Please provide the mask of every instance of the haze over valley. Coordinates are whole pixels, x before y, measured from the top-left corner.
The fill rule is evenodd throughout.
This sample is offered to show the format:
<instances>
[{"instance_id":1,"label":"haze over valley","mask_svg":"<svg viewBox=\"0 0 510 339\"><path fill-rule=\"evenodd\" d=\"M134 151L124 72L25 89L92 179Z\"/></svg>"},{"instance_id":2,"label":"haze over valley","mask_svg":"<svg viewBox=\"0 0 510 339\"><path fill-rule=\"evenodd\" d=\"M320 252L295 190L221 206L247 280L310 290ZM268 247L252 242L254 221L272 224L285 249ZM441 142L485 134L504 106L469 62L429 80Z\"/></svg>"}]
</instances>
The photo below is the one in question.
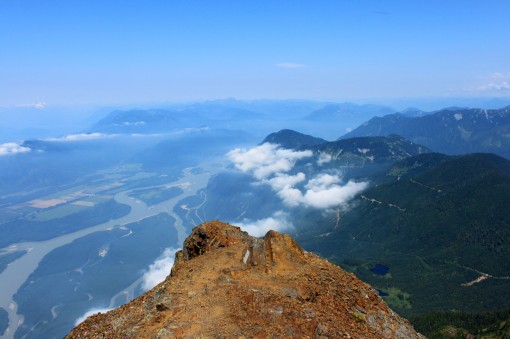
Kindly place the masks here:
<instances>
[{"instance_id":1,"label":"haze over valley","mask_svg":"<svg viewBox=\"0 0 510 339\"><path fill-rule=\"evenodd\" d=\"M291 233L307 249L321 254L373 284L393 308L407 316L454 307L461 311L483 311L508 307L500 297L508 291L509 268L505 266L507 221L505 205L510 202L508 186L510 163L504 157L508 151L506 130L510 129L510 109L480 110L489 121L499 120L494 131L481 124L466 126L463 119L452 119L435 133L453 135L452 129L474 136L480 134L502 141L490 147L502 156L484 154L462 155L462 147L443 155L438 152L453 146L451 140L437 140L428 147L411 141L389 131L387 135L350 137L340 133L331 141L285 128L261 137L267 129L288 126L305 126L309 130L325 131L323 119L312 119L329 111L329 126L355 125L354 114L344 108L365 110L367 106L326 103L299 118L285 114L285 103L293 110L298 103L277 101L272 104L283 113L269 116L253 108L262 103L230 100L194 104L180 110L160 109L115 110L77 133L4 144L10 151L2 154L0 243L2 262L0 280L5 287L1 301L5 316L4 331L6 336L27 337L63 336L86 314L117 307L154 286L168 274L176 250L193 227L205 221L219 219L239 226L254 236L262 236L271 229ZM448 234L420 223L434 218L446 221L452 233L463 229L461 238L450 236L445 244L435 238ZM447 114L469 116L465 109L450 109L404 118L410 121ZM486 151L486 138L461 139L470 143L469 151ZM350 133L360 133L376 119L392 119L398 112L360 122ZM382 264L392 273L383 280L369 270ZM444 280L444 271L457 272L458 278ZM374 116L389 109L373 104ZM446 290L457 293L451 300L443 296ZM476 201L480 208L467 207L468 201ZM440 298L434 302L429 296L433 294ZM312 107L319 102L310 102L304 107ZM461 193L474 189L476 194ZM477 289L484 284L491 289Z\"/></svg>"}]
</instances>

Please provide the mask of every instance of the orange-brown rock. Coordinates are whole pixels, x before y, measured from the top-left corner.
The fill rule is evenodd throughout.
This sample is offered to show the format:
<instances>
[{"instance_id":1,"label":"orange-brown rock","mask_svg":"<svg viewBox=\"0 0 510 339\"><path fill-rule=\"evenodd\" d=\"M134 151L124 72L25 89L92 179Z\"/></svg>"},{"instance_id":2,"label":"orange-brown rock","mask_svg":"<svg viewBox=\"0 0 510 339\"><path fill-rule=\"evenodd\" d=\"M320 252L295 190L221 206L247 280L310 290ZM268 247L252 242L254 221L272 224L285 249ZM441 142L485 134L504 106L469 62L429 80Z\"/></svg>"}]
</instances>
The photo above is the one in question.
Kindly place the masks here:
<instances>
[{"instance_id":1,"label":"orange-brown rock","mask_svg":"<svg viewBox=\"0 0 510 339\"><path fill-rule=\"evenodd\" d=\"M290 236L271 231L262 239L251 237L237 227L215 221L205 223L195 228L184 244L183 250L178 252L172 273L166 280L153 289L123 306L107 313L91 316L68 334L67 338L162 338L185 337L258 338L275 337L324 338L422 338L407 321L393 312L370 286L360 281L353 275L299 247Z\"/></svg>"}]
</instances>

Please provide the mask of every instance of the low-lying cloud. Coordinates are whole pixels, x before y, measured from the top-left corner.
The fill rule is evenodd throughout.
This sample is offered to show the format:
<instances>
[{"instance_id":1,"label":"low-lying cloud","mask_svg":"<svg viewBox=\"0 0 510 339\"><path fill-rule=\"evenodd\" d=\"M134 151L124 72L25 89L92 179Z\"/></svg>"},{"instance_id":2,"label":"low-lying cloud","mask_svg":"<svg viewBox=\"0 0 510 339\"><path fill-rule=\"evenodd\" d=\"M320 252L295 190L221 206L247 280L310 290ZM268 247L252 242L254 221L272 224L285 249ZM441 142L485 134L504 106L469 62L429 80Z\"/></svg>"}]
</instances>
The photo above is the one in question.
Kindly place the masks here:
<instances>
[{"instance_id":1,"label":"low-lying cloud","mask_svg":"<svg viewBox=\"0 0 510 339\"><path fill-rule=\"evenodd\" d=\"M95 133L81 133L79 134L72 134L61 137L47 138L46 137L45 141L58 142L70 142L83 141L101 139L110 138L115 136L117 136L113 134Z\"/></svg>"},{"instance_id":2,"label":"low-lying cloud","mask_svg":"<svg viewBox=\"0 0 510 339\"><path fill-rule=\"evenodd\" d=\"M234 223L238 226L244 231L248 232L251 236L260 237L264 236L268 231L272 230L280 232L287 232L293 230L294 228L292 224L288 219L288 214L282 211L276 211L271 217L257 220L244 219L241 223Z\"/></svg>"},{"instance_id":3,"label":"low-lying cloud","mask_svg":"<svg viewBox=\"0 0 510 339\"><path fill-rule=\"evenodd\" d=\"M336 175L322 174L310 180L306 186L306 193L302 196L303 204L317 208L326 208L342 204L353 198L358 193L365 189L369 185L365 182L359 182L349 181L345 184L341 186L341 178Z\"/></svg>"},{"instance_id":4,"label":"low-lying cloud","mask_svg":"<svg viewBox=\"0 0 510 339\"><path fill-rule=\"evenodd\" d=\"M227 154L236 167L243 172L251 173L260 183L269 185L286 205L293 207L301 206L317 208L328 208L344 204L367 187L368 183L351 181L344 183L339 175L320 173L314 177L307 180L305 173L301 172L292 175L285 173L292 170L297 160L307 158L313 155L312 151L297 151L281 148L275 144L266 143L251 149L235 149ZM319 166L331 160L329 157L320 155L317 162Z\"/></svg>"},{"instance_id":5,"label":"low-lying cloud","mask_svg":"<svg viewBox=\"0 0 510 339\"><path fill-rule=\"evenodd\" d=\"M326 163L330 163L328 162L332 161L332 155L326 152L320 152L319 154L319 158L317 159L317 163L320 167L321 166Z\"/></svg>"},{"instance_id":6,"label":"low-lying cloud","mask_svg":"<svg viewBox=\"0 0 510 339\"><path fill-rule=\"evenodd\" d=\"M303 191L290 185L282 188L272 187L285 204L294 207L301 205L320 209L334 207L345 203L367 187L367 183L350 181L343 185L341 183L341 178L337 175L321 174L307 182Z\"/></svg>"},{"instance_id":7,"label":"low-lying cloud","mask_svg":"<svg viewBox=\"0 0 510 339\"><path fill-rule=\"evenodd\" d=\"M175 254L178 249L170 248L166 248L163 253L154 263L150 265L148 271L143 274L142 280L141 287L145 292L151 289L161 282L169 275L174 263Z\"/></svg>"},{"instance_id":8,"label":"low-lying cloud","mask_svg":"<svg viewBox=\"0 0 510 339\"><path fill-rule=\"evenodd\" d=\"M8 143L0 144L0 156L8 155L12 155L20 153L26 153L31 151L31 149L27 147L22 146L16 143L10 142L12 143Z\"/></svg>"},{"instance_id":9,"label":"low-lying cloud","mask_svg":"<svg viewBox=\"0 0 510 339\"><path fill-rule=\"evenodd\" d=\"M245 149L237 148L229 152L227 155L237 168L243 172L250 172L258 179L266 178L276 173L281 173L290 171L297 160L313 156L312 151L297 151L279 148L278 144L265 143L250 149Z\"/></svg>"},{"instance_id":10,"label":"low-lying cloud","mask_svg":"<svg viewBox=\"0 0 510 339\"><path fill-rule=\"evenodd\" d=\"M302 182L306 180L305 173L300 172L295 175L290 175L281 173L277 173L273 178L263 180L262 182L268 184L275 190L279 190L283 189L287 187L293 187L297 184Z\"/></svg>"}]
</instances>

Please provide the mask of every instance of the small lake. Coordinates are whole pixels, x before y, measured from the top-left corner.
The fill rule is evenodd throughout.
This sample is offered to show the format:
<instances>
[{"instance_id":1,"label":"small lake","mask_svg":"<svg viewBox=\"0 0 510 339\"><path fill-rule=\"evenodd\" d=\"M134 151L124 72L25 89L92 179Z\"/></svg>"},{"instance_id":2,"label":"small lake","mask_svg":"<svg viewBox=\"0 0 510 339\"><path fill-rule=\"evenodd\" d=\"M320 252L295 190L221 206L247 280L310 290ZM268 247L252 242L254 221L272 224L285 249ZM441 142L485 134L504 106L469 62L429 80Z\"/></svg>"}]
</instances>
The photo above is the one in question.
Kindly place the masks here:
<instances>
[{"instance_id":1,"label":"small lake","mask_svg":"<svg viewBox=\"0 0 510 339\"><path fill-rule=\"evenodd\" d=\"M377 289L379 296L383 297L388 296L390 295L386 292L378 289Z\"/></svg>"},{"instance_id":2,"label":"small lake","mask_svg":"<svg viewBox=\"0 0 510 339\"><path fill-rule=\"evenodd\" d=\"M389 267L386 266L378 263L374 267L370 269L371 272L377 275L382 276L386 275L389 271Z\"/></svg>"}]
</instances>

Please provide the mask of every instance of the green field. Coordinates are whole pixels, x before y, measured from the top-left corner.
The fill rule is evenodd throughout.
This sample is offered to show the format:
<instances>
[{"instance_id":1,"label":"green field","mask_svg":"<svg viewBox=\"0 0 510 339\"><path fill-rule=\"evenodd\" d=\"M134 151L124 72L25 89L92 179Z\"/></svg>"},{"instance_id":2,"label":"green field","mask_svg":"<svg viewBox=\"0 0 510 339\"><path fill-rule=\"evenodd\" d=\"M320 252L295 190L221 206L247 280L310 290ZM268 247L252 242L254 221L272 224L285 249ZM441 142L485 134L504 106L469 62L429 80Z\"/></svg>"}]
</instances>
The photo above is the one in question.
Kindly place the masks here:
<instances>
[{"instance_id":1,"label":"green field","mask_svg":"<svg viewBox=\"0 0 510 339\"><path fill-rule=\"evenodd\" d=\"M153 188L147 188L137 189L130 192L129 196L136 198L144 202L148 205L154 205L161 202L171 199L178 196L184 192L178 187L169 187L171 188L163 187L155 187Z\"/></svg>"},{"instance_id":2,"label":"green field","mask_svg":"<svg viewBox=\"0 0 510 339\"><path fill-rule=\"evenodd\" d=\"M40 241L50 239L56 236L74 232L88 227L103 223L109 220L119 218L129 213L131 208L127 205L117 203L113 198L109 200L98 204L93 207L83 209L72 214L69 214L62 217L41 221L27 220L22 218L2 224L0 224L0 248L15 243L26 241Z\"/></svg>"},{"instance_id":3,"label":"green field","mask_svg":"<svg viewBox=\"0 0 510 339\"><path fill-rule=\"evenodd\" d=\"M0 273L1 273L7 268L8 264L14 261L25 254L27 252L25 251L17 251L15 252L2 254L1 252L0 255Z\"/></svg>"},{"instance_id":4,"label":"green field","mask_svg":"<svg viewBox=\"0 0 510 339\"><path fill-rule=\"evenodd\" d=\"M51 208L46 209L38 213L35 213L28 217L30 219L34 221L47 221L51 220L65 217L87 209L91 207L84 206L74 205L70 203L65 204L61 205Z\"/></svg>"}]
</instances>

